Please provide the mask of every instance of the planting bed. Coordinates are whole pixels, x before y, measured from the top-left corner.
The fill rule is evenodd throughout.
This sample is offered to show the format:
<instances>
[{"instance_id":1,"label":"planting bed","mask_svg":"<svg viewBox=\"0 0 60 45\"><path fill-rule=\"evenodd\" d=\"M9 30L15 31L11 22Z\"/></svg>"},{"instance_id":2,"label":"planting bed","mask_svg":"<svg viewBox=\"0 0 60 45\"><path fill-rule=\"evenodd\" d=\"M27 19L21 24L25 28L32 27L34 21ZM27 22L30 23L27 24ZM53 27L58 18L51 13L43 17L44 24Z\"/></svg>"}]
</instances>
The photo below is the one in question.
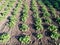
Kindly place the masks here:
<instances>
[{"instance_id":1,"label":"planting bed","mask_svg":"<svg viewBox=\"0 0 60 45\"><path fill-rule=\"evenodd\" d=\"M1 0L0 3L0 45L60 45L60 0Z\"/></svg>"}]
</instances>

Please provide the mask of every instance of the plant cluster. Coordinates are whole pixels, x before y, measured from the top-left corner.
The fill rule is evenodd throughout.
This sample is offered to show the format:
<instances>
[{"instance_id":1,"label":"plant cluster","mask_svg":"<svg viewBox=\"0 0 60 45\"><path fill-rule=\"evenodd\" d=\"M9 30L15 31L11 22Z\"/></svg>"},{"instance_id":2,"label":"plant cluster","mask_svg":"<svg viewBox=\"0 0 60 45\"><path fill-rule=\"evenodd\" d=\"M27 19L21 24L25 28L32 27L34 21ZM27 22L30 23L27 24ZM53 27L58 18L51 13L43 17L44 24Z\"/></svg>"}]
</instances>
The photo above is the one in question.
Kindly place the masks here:
<instances>
[{"instance_id":1,"label":"plant cluster","mask_svg":"<svg viewBox=\"0 0 60 45\"><path fill-rule=\"evenodd\" d=\"M24 35L26 36L23 36L19 37L19 41L24 44L29 44L30 42L30 36Z\"/></svg>"},{"instance_id":2,"label":"plant cluster","mask_svg":"<svg viewBox=\"0 0 60 45\"><path fill-rule=\"evenodd\" d=\"M5 42L9 41L10 37L10 35L6 33L5 33L1 35L0 36L0 42L7 43Z\"/></svg>"},{"instance_id":3,"label":"plant cluster","mask_svg":"<svg viewBox=\"0 0 60 45\"><path fill-rule=\"evenodd\" d=\"M33 12L34 23L36 30L43 30L42 21L40 17L39 18L38 8L37 7L36 0L32 0L31 5L32 5L31 8Z\"/></svg>"}]
</instances>

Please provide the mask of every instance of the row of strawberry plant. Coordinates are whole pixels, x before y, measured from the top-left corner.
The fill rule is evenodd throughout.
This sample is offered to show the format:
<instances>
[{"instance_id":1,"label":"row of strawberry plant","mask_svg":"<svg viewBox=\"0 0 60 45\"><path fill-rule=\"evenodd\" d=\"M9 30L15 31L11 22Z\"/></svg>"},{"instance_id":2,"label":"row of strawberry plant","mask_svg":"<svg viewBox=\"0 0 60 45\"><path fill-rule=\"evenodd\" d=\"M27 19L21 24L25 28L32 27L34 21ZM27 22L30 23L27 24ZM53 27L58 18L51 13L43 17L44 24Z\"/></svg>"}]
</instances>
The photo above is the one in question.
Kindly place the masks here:
<instances>
[{"instance_id":1,"label":"row of strawberry plant","mask_svg":"<svg viewBox=\"0 0 60 45\"><path fill-rule=\"evenodd\" d=\"M60 23L60 18L57 14L56 16L56 11L48 0L45 0L44 3L48 8L49 6L49 10L50 9L53 16L54 17L56 18L56 21L59 25ZM60 0L55 0L58 1ZM42 0L42 1L43 1L44 0ZM47 18L47 20L48 20L48 19ZM51 21L50 20L50 22L51 22Z\"/></svg>"},{"instance_id":2,"label":"row of strawberry plant","mask_svg":"<svg viewBox=\"0 0 60 45\"><path fill-rule=\"evenodd\" d=\"M37 5L36 0L32 0L31 3L31 9L33 12L33 16L35 29L41 31L39 30L43 30L42 21L40 17L39 16L38 8ZM43 35L39 33L38 34L37 33L35 37L38 39L44 38L43 37Z\"/></svg>"},{"instance_id":3,"label":"row of strawberry plant","mask_svg":"<svg viewBox=\"0 0 60 45\"><path fill-rule=\"evenodd\" d=\"M47 8L42 1L43 0L37 0L37 2L39 5L40 7L41 5L41 11L43 12L43 16L46 17L50 17L50 13L49 13Z\"/></svg>"},{"instance_id":4,"label":"row of strawberry plant","mask_svg":"<svg viewBox=\"0 0 60 45\"><path fill-rule=\"evenodd\" d=\"M36 0L32 0L31 3L31 8L33 12L34 23L36 30L43 30L42 21L40 17L39 16L38 8L37 5Z\"/></svg>"},{"instance_id":5,"label":"row of strawberry plant","mask_svg":"<svg viewBox=\"0 0 60 45\"><path fill-rule=\"evenodd\" d=\"M31 38L33 37L26 35L22 34L24 35L22 35L18 38L20 42L26 45L29 45L27 44L31 43ZM36 34L36 38L39 39L43 38L43 35L41 34Z\"/></svg>"},{"instance_id":6,"label":"row of strawberry plant","mask_svg":"<svg viewBox=\"0 0 60 45\"><path fill-rule=\"evenodd\" d=\"M50 18L51 15L50 14L48 11L47 7L45 5L42 0L37 0L37 2L41 7L42 13L43 11L43 15L44 19L43 17L44 20L43 21L47 24L51 24L52 22L52 20Z\"/></svg>"},{"instance_id":7,"label":"row of strawberry plant","mask_svg":"<svg viewBox=\"0 0 60 45\"><path fill-rule=\"evenodd\" d=\"M21 21L24 23L19 26L20 31L25 32L28 30L29 30L29 28L27 24L25 24L27 20L28 16L29 7L26 1L28 0L26 0L23 5L23 8L21 16ZM20 42L27 45L28 44L29 44L31 40L30 36L26 35L21 35L23 36L19 36L19 40L18 38L19 42Z\"/></svg>"},{"instance_id":8,"label":"row of strawberry plant","mask_svg":"<svg viewBox=\"0 0 60 45\"><path fill-rule=\"evenodd\" d=\"M26 1L25 1L23 5L22 13L21 14L21 18L20 18L23 23L22 25L21 23L21 27L20 25L19 29L24 32L28 30L29 28L27 24L25 24L27 20L28 17L29 7Z\"/></svg>"},{"instance_id":9,"label":"row of strawberry plant","mask_svg":"<svg viewBox=\"0 0 60 45\"><path fill-rule=\"evenodd\" d=\"M56 17L56 11L49 1L47 0L45 0L44 3L50 10L52 14L53 17Z\"/></svg>"},{"instance_id":10,"label":"row of strawberry plant","mask_svg":"<svg viewBox=\"0 0 60 45\"><path fill-rule=\"evenodd\" d=\"M18 0L18 3L17 3L15 8L14 9L12 13L12 17L11 15L10 19L8 23L8 25L10 28L14 27L17 21L17 17L16 17L20 11L20 9L22 5L22 0Z\"/></svg>"},{"instance_id":11,"label":"row of strawberry plant","mask_svg":"<svg viewBox=\"0 0 60 45\"><path fill-rule=\"evenodd\" d=\"M0 16L0 20L3 20L8 14L12 8L15 2L15 0L10 0L9 4L8 5L5 9L1 14Z\"/></svg>"},{"instance_id":12,"label":"row of strawberry plant","mask_svg":"<svg viewBox=\"0 0 60 45\"><path fill-rule=\"evenodd\" d=\"M21 21L25 23L27 21L28 15L29 8L26 2L24 5L23 3L23 8L21 16Z\"/></svg>"}]
</instances>

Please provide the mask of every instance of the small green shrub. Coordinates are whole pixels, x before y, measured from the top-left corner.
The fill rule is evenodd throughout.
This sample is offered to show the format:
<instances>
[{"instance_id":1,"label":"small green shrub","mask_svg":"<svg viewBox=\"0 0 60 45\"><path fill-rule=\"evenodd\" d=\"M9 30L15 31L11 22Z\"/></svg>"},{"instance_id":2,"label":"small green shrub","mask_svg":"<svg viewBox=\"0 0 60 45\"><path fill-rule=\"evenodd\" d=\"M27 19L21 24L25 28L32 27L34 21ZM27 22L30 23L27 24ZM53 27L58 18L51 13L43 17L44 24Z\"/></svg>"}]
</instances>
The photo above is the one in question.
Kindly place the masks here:
<instances>
[{"instance_id":1,"label":"small green shrub","mask_svg":"<svg viewBox=\"0 0 60 45\"><path fill-rule=\"evenodd\" d=\"M24 24L23 23L20 27L20 30L23 31L27 31L29 29L28 25Z\"/></svg>"},{"instance_id":2,"label":"small green shrub","mask_svg":"<svg viewBox=\"0 0 60 45\"><path fill-rule=\"evenodd\" d=\"M30 36L21 36L19 39L20 42L24 44L29 44L30 42Z\"/></svg>"},{"instance_id":3,"label":"small green shrub","mask_svg":"<svg viewBox=\"0 0 60 45\"><path fill-rule=\"evenodd\" d=\"M39 39L43 38L43 35L42 34L38 34L35 36Z\"/></svg>"}]
</instances>

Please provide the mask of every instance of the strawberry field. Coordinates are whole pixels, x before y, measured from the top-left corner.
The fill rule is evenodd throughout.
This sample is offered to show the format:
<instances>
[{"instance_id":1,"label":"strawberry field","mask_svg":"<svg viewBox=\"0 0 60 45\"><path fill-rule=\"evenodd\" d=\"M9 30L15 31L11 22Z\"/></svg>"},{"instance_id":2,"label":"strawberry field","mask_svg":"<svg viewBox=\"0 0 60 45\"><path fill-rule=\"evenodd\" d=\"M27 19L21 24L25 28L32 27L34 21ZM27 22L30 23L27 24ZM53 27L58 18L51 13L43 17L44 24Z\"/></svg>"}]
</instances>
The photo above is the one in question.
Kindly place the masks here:
<instances>
[{"instance_id":1,"label":"strawberry field","mask_svg":"<svg viewBox=\"0 0 60 45\"><path fill-rule=\"evenodd\" d=\"M0 45L60 45L60 0L0 0Z\"/></svg>"}]
</instances>

